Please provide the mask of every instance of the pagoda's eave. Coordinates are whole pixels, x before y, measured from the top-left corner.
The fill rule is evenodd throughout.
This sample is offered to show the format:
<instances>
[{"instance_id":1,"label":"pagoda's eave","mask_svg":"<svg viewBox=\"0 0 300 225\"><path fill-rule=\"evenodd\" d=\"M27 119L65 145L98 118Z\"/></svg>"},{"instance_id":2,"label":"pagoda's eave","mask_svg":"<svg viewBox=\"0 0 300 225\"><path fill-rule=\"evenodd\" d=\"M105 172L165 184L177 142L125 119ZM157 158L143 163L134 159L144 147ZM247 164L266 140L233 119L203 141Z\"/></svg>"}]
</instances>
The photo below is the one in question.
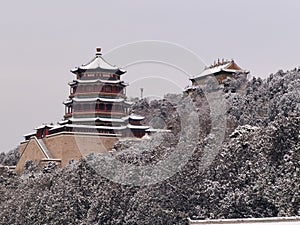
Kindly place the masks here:
<instances>
[{"instance_id":1,"label":"pagoda's eave","mask_svg":"<svg viewBox=\"0 0 300 225\"><path fill-rule=\"evenodd\" d=\"M69 120L67 121L76 122L98 122L96 121L105 122L121 123L125 123L125 120L121 119L113 118L101 117L97 117L81 118L76 118L72 117L67 119Z\"/></svg>"},{"instance_id":2,"label":"pagoda's eave","mask_svg":"<svg viewBox=\"0 0 300 225\"><path fill-rule=\"evenodd\" d=\"M103 126L89 125L71 124L67 124L63 125L59 125L49 130L52 131L66 127L66 128L81 129L93 129L98 130L96 129L109 130L119 130L119 131L127 129L138 130L146 130L150 128L149 126L131 125L129 124L125 126Z\"/></svg>"},{"instance_id":3,"label":"pagoda's eave","mask_svg":"<svg viewBox=\"0 0 300 225\"><path fill-rule=\"evenodd\" d=\"M74 112L67 114L66 113L64 117L66 121L68 118L75 117L80 118L78 117L84 118L88 118L97 116L98 117L119 117L121 118L125 116L125 113L121 112L111 111L98 111L92 110L94 111L82 111Z\"/></svg>"},{"instance_id":4,"label":"pagoda's eave","mask_svg":"<svg viewBox=\"0 0 300 225\"><path fill-rule=\"evenodd\" d=\"M34 130L38 130L46 128L52 128L55 126L53 125L46 124L42 125L38 127L34 128Z\"/></svg>"},{"instance_id":5,"label":"pagoda's eave","mask_svg":"<svg viewBox=\"0 0 300 225\"><path fill-rule=\"evenodd\" d=\"M111 98L118 97L126 99L126 95L118 92L113 93L101 92L95 92L85 93L81 92L77 92L75 93L70 95L69 98L71 99L75 97L80 98L88 98L107 97Z\"/></svg>"},{"instance_id":6,"label":"pagoda's eave","mask_svg":"<svg viewBox=\"0 0 300 225\"><path fill-rule=\"evenodd\" d=\"M134 130L146 130L150 128L150 126L135 125L129 124L128 123L127 128Z\"/></svg>"},{"instance_id":7,"label":"pagoda's eave","mask_svg":"<svg viewBox=\"0 0 300 225\"><path fill-rule=\"evenodd\" d=\"M77 84L86 84L95 83L112 84L120 84L124 86L128 86L128 84L123 81L119 80L106 80L97 79L93 80L74 80L68 84L71 86L73 86Z\"/></svg>"},{"instance_id":8,"label":"pagoda's eave","mask_svg":"<svg viewBox=\"0 0 300 225\"><path fill-rule=\"evenodd\" d=\"M109 69L105 69L98 67L99 68L87 69L81 69L80 67L78 68L73 69L69 72L73 72L71 73L78 75L85 73L93 73L97 72L104 73L109 73L118 75L122 75L126 73L126 71L121 69L112 69L114 70Z\"/></svg>"},{"instance_id":9,"label":"pagoda's eave","mask_svg":"<svg viewBox=\"0 0 300 225\"><path fill-rule=\"evenodd\" d=\"M126 99L116 99L100 98L84 98L80 99L75 97L62 103L65 105L70 105L75 102L81 103L82 102L87 103L91 103L96 104L97 101L108 103L123 103L127 105L131 105L133 104L124 100Z\"/></svg>"},{"instance_id":10,"label":"pagoda's eave","mask_svg":"<svg viewBox=\"0 0 300 225\"><path fill-rule=\"evenodd\" d=\"M76 102L94 102L94 103L98 101L102 102L115 103L121 103L125 102L125 99L123 98L103 98L99 97L95 98L79 98L75 97L71 99L73 100L71 101Z\"/></svg>"},{"instance_id":11,"label":"pagoda's eave","mask_svg":"<svg viewBox=\"0 0 300 225\"><path fill-rule=\"evenodd\" d=\"M71 105L73 103L72 99L70 99L68 100L63 102L63 104L67 106L67 105Z\"/></svg>"},{"instance_id":12,"label":"pagoda's eave","mask_svg":"<svg viewBox=\"0 0 300 225\"><path fill-rule=\"evenodd\" d=\"M132 119L130 120L140 121L145 119L145 117L137 115L130 115L122 118L123 120L127 120Z\"/></svg>"},{"instance_id":13,"label":"pagoda's eave","mask_svg":"<svg viewBox=\"0 0 300 225\"><path fill-rule=\"evenodd\" d=\"M28 137L36 135L36 132L37 131L33 132L23 135L23 137Z\"/></svg>"},{"instance_id":14,"label":"pagoda's eave","mask_svg":"<svg viewBox=\"0 0 300 225\"><path fill-rule=\"evenodd\" d=\"M93 129L98 130L96 129L111 130L123 130L127 128L127 126L99 126L87 125L71 124L67 124L63 125L57 126L49 130L52 131L63 128L64 127L76 129L76 128L78 129L82 128L80 129Z\"/></svg>"}]
</instances>

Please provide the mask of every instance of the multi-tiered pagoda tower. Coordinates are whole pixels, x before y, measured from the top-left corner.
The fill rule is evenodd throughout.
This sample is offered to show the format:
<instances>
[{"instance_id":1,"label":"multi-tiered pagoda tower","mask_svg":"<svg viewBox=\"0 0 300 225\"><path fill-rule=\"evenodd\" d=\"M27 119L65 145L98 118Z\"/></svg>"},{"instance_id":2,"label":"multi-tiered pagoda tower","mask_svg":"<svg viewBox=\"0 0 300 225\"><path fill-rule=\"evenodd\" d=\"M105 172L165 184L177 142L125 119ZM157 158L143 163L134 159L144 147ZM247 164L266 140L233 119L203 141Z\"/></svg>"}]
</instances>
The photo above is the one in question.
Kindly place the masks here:
<instances>
[{"instance_id":1,"label":"multi-tiered pagoda tower","mask_svg":"<svg viewBox=\"0 0 300 225\"><path fill-rule=\"evenodd\" d=\"M59 122L61 126L51 130L53 132L59 130L83 132L95 132L105 134L117 134L123 136L130 136L141 137L145 135L145 130L150 127L140 125L140 122L145 118L135 115L128 115L129 111L130 103L126 101L126 83L120 79L121 77L126 71L110 64L103 59L101 52L101 48L97 48L95 57L88 63L70 71L76 75L76 79L69 83L70 89L70 95L68 100L64 102L65 110L64 120Z\"/></svg>"},{"instance_id":2,"label":"multi-tiered pagoda tower","mask_svg":"<svg viewBox=\"0 0 300 225\"><path fill-rule=\"evenodd\" d=\"M70 123L78 125L96 125L99 132L106 133L113 133L113 128L117 129L124 126L125 122L122 118L128 114L128 108L131 104L126 101L125 88L128 85L119 79L126 71L120 69L107 63L101 56L101 49L97 47L96 57L89 63L73 70L70 71L76 75L76 78L73 82L69 83L70 87L70 95L68 100L64 102L66 110L65 111L65 123Z\"/></svg>"},{"instance_id":3,"label":"multi-tiered pagoda tower","mask_svg":"<svg viewBox=\"0 0 300 225\"><path fill-rule=\"evenodd\" d=\"M126 99L126 95L125 88L127 84L119 78L127 72L110 64L104 60L101 54L101 49L97 47L96 56L88 63L70 71L76 75L76 79L69 83L70 89L70 94L68 98L64 103L65 107L65 112L64 119L56 125L48 124L37 127L35 132L25 135L25 141L20 144L20 160L17 166L17 171L22 171L27 160L31 160L39 164L51 161L58 163L62 166L66 165L70 159L79 159L89 154L94 153L106 152L112 149L115 142L121 137L135 137L140 138L144 136L149 128L148 126L142 126L141 121L145 118L137 115L129 115L129 108L131 104Z\"/></svg>"}]
</instances>

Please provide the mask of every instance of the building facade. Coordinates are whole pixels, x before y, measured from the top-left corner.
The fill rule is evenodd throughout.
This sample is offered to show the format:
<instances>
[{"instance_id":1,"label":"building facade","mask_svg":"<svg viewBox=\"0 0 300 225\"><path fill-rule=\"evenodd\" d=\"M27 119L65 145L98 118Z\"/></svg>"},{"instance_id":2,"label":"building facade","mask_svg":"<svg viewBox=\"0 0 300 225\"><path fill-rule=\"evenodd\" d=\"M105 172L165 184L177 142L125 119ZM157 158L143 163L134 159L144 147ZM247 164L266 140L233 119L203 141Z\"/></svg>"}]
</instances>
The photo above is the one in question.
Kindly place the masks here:
<instances>
[{"instance_id":1,"label":"building facade","mask_svg":"<svg viewBox=\"0 0 300 225\"><path fill-rule=\"evenodd\" d=\"M129 114L129 108L132 103L128 102L126 96L126 87L128 84L121 80L121 76L127 72L120 68L112 65L105 61L101 53L101 49L97 47L95 57L88 63L70 71L75 75L75 79L69 83L70 89L70 94L67 100L63 103L65 107L65 114L63 120L56 125L50 124L43 125L35 129L35 132L25 135L25 141L22 142L20 148L20 160L16 168L17 171L22 171L25 165L26 161L30 160L39 165L43 165L52 160L61 166L65 166L70 160L77 160L91 153L102 153L111 150L116 141L120 138L128 137L135 138L142 138L150 127L142 125L144 117L137 115Z\"/></svg>"},{"instance_id":2,"label":"building facade","mask_svg":"<svg viewBox=\"0 0 300 225\"><path fill-rule=\"evenodd\" d=\"M229 77L231 78L235 78L240 74L247 74L250 72L246 70L245 70L238 66L234 60L219 60L218 58L218 61L216 61L211 65L207 67L199 74L189 79L192 81L192 85L195 86L204 84L206 79L211 76L215 78L216 78L220 85L221 84L222 84L225 79Z\"/></svg>"}]
</instances>

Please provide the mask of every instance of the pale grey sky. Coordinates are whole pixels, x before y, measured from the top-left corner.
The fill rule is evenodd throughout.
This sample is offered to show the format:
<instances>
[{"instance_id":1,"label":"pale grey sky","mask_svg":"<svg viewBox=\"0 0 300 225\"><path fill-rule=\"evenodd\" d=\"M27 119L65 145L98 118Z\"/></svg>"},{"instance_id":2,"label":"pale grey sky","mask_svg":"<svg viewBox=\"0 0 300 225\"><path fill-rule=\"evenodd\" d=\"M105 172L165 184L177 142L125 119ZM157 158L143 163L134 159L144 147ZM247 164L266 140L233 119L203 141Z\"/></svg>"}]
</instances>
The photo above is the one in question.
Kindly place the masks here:
<instances>
[{"instance_id":1,"label":"pale grey sky","mask_svg":"<svg viewBox=\"0 0 300 225\"><path fill-rule=\"evenodd\" d=\"M292 69L299 66L300 14L300 2L296 0L248 0L212 0L206 1L202 0L131 0L107 1L93 0L87 1L71 0L59 1L55 0L49 1L25 0L27 1L1 1L0 14L1 39L0 44L0 60L1 70L0 97L1 103L0 132L1 136L0 151L6 151L16 146L23 139L22 135L31 131L35 127L45 122L56 122L62 118L64 110L62 103L67 97L69 91L67 83L73 79L69 70L89 61L94 55L95 47L102 46L104 53L116 47L127 43L144 40L160 40L179 44L191 50L201 57L205 62L210 63L217 58L234 58L240 66L251 71L254 76L265 76L280 69ZM125 80L132 80L137 79L141 69L129 67ZM164 71L169 77L179 83L185 82L171 75L174 71ZM157 75L157 69L153 71L149 70L142 75ZM137 83L133 88L142 85Z\"/></svg>"}]
</instances>

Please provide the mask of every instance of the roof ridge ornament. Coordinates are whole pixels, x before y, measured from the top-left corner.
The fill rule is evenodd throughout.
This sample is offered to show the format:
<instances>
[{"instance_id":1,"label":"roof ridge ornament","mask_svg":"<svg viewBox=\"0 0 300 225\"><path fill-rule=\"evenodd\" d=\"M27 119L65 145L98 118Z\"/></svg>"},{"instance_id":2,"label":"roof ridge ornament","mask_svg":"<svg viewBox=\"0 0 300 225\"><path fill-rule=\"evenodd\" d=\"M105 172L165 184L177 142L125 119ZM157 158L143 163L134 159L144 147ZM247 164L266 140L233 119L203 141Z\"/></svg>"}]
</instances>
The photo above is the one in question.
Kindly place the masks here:
<instances>
[{"instance_id":1,"label":"roof ridge ornament","mask_svg":"<svg viewBox=\"0 0 300 225\"><path fill-rule=\"evenodd\" d=\"M101 56L102 55L101 50L103 50L99 47L97 47L96 50L96 56Z\"/></svg>"}]
</instances>

